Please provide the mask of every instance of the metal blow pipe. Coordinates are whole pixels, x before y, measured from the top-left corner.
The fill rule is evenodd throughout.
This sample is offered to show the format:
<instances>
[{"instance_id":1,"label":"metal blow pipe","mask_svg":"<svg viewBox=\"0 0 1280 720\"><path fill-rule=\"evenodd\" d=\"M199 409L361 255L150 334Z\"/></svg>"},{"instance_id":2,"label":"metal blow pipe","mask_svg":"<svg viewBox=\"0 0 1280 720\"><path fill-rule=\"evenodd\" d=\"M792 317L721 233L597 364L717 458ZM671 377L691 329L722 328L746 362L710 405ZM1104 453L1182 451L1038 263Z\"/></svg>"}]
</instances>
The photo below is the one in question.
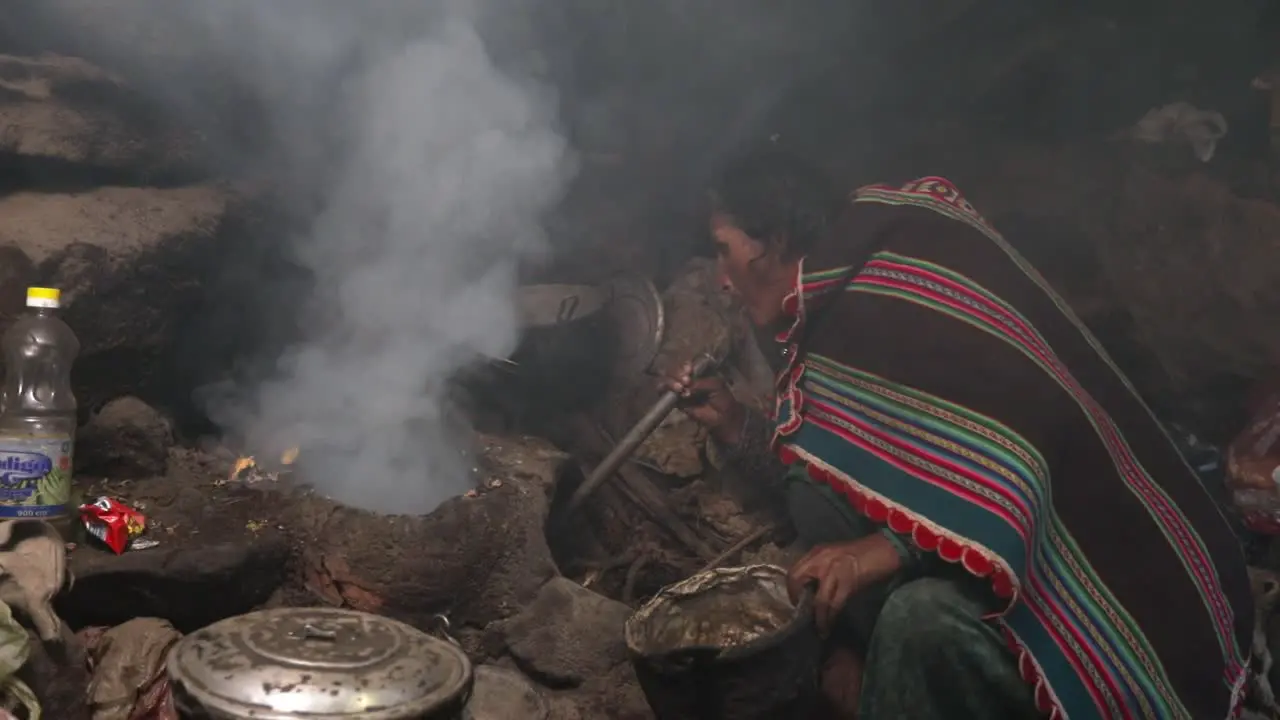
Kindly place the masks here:
<instances>
[{"instance_id":1,"label":"metal blow pipe","mask_svg":"<svg viewBox=\"0 0 1280 720\"><path fill-rule=\"evenodd\" d=\"M590 475L575 491L571 497L566 509L568 513L573 513L609 478L622 466L636 450L676 407L680 399L679 393L673 390L667 390L645 414L619 441L614 448L601 462ZM711 354L704 354L694 361L691 371L691 379L696 380L704 375L719 363Z\"/></svg>"}]
</instances>

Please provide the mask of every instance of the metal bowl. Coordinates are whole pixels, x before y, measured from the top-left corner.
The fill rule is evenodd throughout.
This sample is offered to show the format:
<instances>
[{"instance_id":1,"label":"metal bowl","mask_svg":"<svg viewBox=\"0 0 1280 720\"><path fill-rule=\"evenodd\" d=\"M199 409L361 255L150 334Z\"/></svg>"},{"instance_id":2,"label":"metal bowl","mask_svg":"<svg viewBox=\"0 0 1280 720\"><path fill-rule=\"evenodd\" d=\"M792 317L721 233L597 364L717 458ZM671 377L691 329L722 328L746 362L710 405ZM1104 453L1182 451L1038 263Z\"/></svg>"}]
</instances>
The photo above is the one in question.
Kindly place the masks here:
<instances>
[{"instance_id":1,"label":"metal bowl","mask_svg":"<svg viewBox=\"0 0 1280 720\"><path fill-rule=\"evenodd\" d=\"M659 720L744 720L810 717L818 703L821 642L812 621L811 594L793 606L787 595L785 570L769 564L707 571L663 589L627 621L625 632L627 647L648 702Z\"/></svg>"}]
</instances>

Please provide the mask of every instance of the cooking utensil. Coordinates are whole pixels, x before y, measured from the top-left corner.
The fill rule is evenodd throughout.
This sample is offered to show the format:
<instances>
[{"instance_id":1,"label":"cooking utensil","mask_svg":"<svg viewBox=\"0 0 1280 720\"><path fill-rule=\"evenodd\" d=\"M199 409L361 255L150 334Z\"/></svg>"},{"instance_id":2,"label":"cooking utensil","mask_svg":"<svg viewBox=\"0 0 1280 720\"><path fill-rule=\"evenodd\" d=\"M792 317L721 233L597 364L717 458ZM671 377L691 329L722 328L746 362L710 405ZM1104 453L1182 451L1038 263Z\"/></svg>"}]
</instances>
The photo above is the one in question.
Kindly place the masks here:
<instances>
[{"instance_id":1,"label":"cooking utensil","mask_svg":"<svg viewBox=\"0 0 1280 720\"><path fill-rule=\"evenodd\" d=\"M818 686L821 640L812 621L812 588L793 606L787 594L786 571L770 564L708 570L663 589L626 622L625 639L639 682L658 720L761 720L812 717L820 694Z\"/></svg>"},{"instance_id":2,"label":"cooking utensil","mask_svg":"<svg viewBox=\"0 0 1280 720\"><path fill-rule=\"evenodd\" d=\"M461 649L389 618L343 609L317 608L282 608L255 612L223 620L182 639L170 653L167 668L181 716L195 720L395 720L457 720L472 692L472 666Z\"/></svg>"},{"instance_id":3,"label":"cooking utensil","mask_svg":"<svg viewBox=\"0 0 1280 720\"><path fill-rule=\"evenodd\" d=\"M665 314L662 299L652 282L641 276L626 275L617 277L600 286L561 284L532 285L519 288L516 297L522 330L537 332L569 325L602 312L611 327L611 335L614 343L611 372L615 378L628 379L644 373L657 355L665 332ZM518 373L521 364L509 358L488 358L490 364L499 370Z\"/></svg>"},{"instance_id":4,"label":"cooking utensil","mask_svg":"<svg viewBox=\"0 0 1280 720\"><path fill-rule=\"evenodd\" d=\"M571 497L566 508L566 513L573 513L622 465L675 408L681 399L678 392L670 390L664 393L635 425L623 437L606 457L577 489ZM699 379L718 364L718 360L710 355L703 355L694 361L691 371L692 378Z\"/></svg>"}]
</instances>

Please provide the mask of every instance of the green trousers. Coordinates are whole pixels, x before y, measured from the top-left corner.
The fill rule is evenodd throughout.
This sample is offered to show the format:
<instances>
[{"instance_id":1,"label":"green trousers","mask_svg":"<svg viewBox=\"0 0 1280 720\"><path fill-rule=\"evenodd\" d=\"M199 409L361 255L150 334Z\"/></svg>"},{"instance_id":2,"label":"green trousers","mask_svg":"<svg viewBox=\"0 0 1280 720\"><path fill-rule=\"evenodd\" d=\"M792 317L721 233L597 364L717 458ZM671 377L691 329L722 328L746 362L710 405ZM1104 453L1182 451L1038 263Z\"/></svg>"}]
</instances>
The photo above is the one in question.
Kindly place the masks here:
<instances>
[{"instance_id":1,"label":"green trousers","mask_svg":"<svg viewBox=\"0 0 1280 720\"><path fill-rule=\"evenodd\" d=\"M792 472L786 481L789 509L804 548L852 540L877 532L885 533L898 548L903 560L902 570L891 580L859 593L847 604L830 641L850 644L864 659L863 687L859 703L859 720L1021 720L1041 717L1034 704L1031 688L1022 680L1013 654L996 629L980 618L992 609L994 601L981 581L969 576L963 569L918 551L906 540L856 514L831 489L813 482L802 473Z\"/></svg>"}]
</instances>

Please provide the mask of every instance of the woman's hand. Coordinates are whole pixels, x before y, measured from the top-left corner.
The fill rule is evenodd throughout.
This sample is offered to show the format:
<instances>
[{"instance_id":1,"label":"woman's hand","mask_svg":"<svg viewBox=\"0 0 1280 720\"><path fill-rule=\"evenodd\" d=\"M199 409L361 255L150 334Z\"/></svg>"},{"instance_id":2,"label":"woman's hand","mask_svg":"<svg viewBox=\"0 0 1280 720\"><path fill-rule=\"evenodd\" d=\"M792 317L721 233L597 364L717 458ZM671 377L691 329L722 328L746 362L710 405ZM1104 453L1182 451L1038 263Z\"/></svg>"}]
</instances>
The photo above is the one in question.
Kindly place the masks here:
<instances>
[{"instance_id":1,"label":"woman's hand","mask_svg":"<svg viewBox=\"0 0 1280 720\"><path fill-rule=\"evenodd\" d=\"M900 569L901 560L897 550L888 538L878 532L854 541L817 546L811 550L792 567L788 579L788 590L793 602L798 602L805 587L816 582L817 588L813 601L815 621L819 632L824 636L828 634L836 618L851 597L866 587L887 579Z\"/></svg>"},{"instance_id":2,"label":"woman's hand","mask_svg":"<svg viewBox=\"0 0 1280 720\"><path fill-rule=\"evenodd\" d=\"M696 379L692 378L692 362L680 366L672 377L666 379L662 385L664 389L678 392L680 399L678 405L690 418L707 428L714 438L723 445L731 447L740 442L739 434L745 418L745 407L733 396L724 380L718 376Z\"/></svg>"}]
</instances>

